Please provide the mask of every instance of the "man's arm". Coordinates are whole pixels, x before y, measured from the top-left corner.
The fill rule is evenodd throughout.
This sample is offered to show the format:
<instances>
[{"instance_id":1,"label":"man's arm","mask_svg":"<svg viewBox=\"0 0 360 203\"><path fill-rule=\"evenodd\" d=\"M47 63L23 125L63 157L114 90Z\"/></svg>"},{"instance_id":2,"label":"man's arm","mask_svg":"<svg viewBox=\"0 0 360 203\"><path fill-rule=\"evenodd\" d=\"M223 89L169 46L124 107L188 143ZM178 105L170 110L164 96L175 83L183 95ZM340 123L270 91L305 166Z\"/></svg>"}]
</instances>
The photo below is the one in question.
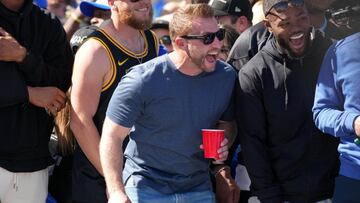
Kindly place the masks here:
<instances>
[{"instance_id":1,"label":"man's arm","mask_svg":"<svg viewBox=\"0 0 360 203\"><path fill-rule=\"evenodd\" d=\"M0 28L0 61L14 62L21 63L24 59L26 56L26 48L22 46L18 43L16 39L15 39L5 30L1 27Z\"/></svg>"},{"instance_id":2,"label":"man's arm","mask_svg":"<svg viewBox=\"0 0 360 203\"><path fill-rule=\"evenodd\" d=\"M66 96L64 92L55 87L32 87L28 86L29 99L30 103L36 106L40 107L45 108L46 111L51 112L52 115L54 115L64 107L66 102Z\"/></svg>"},{"instance_id":3,"label":"man's arm","mask_svg":"<svg viewBox=\"0 0 360 203\"><path fill-rule=\"evenodd\" d=\"M88 159L101 175L103 174L100 162L99 149L100 135L93 121L93 118L97 110L101 92L101 88L107 74L110 69L110 61L104 59L108 58L105 49L98 43L94 40L91 39L84 43L77 53L75 60L72 81L72 87L70 96L71 104L72 104L70 126L75 136L78 143Z\"/></svg>"},{"instance_id":4,"label":"man's arm","mask_svg":"<svg viewBox=\"0 0 360 203\"><path fill-rule=\"evenodd\" d=\"M0 61L18 62L18 70L23 74L26 84L33 87L40 86L55 86L65 92L69 87L71 83L71 69L73 61L73 55L61 24L57 19L51 19L49 24L41 26L47 27L42 31L47 33L46 35L51 39L42 39L47 41L41 43L47 43L45 50L40 53L36 50L33 50L29 47L22 45L4 29L0 28L1 39L0 40Z\"/></svg>"},{"instance_id":5,"label":"man's arm","mask_svg":"<svg viewBox=\"0 0 360 203\"><path fill-rule=\"evenodd\" d=\"M130 201L126 195L122 179L123 160L123 156L122 145L124 140L128 134L131 128L124 127L118 124L117 124L107 117L105 120L103 127L102 135L100 143L100 156L107 188L109 203L130 203Z\"/></svg>"},{"instance_id":6,"label":"man's arm","mask_svg":"<svg viewBox=\"0 0 360 203\"><path fill-rule=\"evenodd\" d=\"M280 188L277 182L277 180L273 172L271 162L268 154L267 137L266 114L262 103L261 82L252 67L249 67L251 60L239 73L239 79L240 85L236 87L236 99L237 121L240 131L239 135L244 161L249 173L251 180L251 185L255 195L259 198L261 202L281 202L282 200L280 196Z\"/></svg>"},{"instance_id":7,"label":"man's arm","mask_svg":"<svg viewBox=\"0 0 360 203\"><path fill-rule=\"evenodd\" d=\"M214 174L215 174L216 186L216 198L218 202L223 203L221 202L232 203L237 203L239 202L240 194L240 190L235 181L231 176L231 171L229 166L225 164L214 164L212 169ZM219 121L218 124L218 129L221 129L225 130L225 137L229 140L228 147L230 148L233 143L234 140L237 133L237 130L235 121Z\"/></svg>"},{"instance_id":8,"label":"man's arm","mask_svg":"<svg viewBox=\"0 0 360 203\"><path fill-rule=\"evenodd\" d=\"M341 81L337 81L338 77L342 77L346 72L348 76L345 80L353 81L357 81L359 76L359 74L353 71L357 70L360 64L356 58L356 56L346 53L341 54L341 50L338 50L335 55L335 46L332 45L325 56L319 75L315 95L313 110L314 116L314 121L317 127L322 131L337 137L342 137L354 135L356 129L358 133L360 133L359 126L359 113L352 112L348 109L344 111L345 97L349 107L351 104L359 104L355 100L357 99L353 92L349 92L355 87L349 82ZM350 78L354 76L354 79Z\"/></svg>"},{"instance_id":9,"label":"man's arm","mask_svg":"<svg viewBox=\"0 0 360 203\"><path fill-rule=\"evenodd\" d=\"M231 147L234 142L235 139L237 134L237 129L236 122L234 121L221 121L221 119L218 123L218 129L222 129L225 130L225 136L228 140L228 144L229 148Z\"/></svg>"},{"instance_id":10,"label":"man's arm","mask_svg":"<svg viewBox=\"0 0 360 203\"><path fill-rule=\"evenodd\" d=\"M39 79L35 82L29 81L25 73L24 75L25 81L24 85L39 86L37 87L27 87L28 93L23 97L28 97L30 103L36 106L43 107L50 110L54 114L63 107L65 103L65 99L63 91L67 90L70 84L71 71L71 67L73 59L72 55L66 56L66 51L62 50L61 54L65 54L61 59L63 65L58 65L64 74L57 74L57 70L54 73L58 79L53 81L52 75L44 75L44 79L34 78ZM28 56L29 52L24 46L20 45L16 39L7 32L7 31L0 27L0 61L14 62L19 64L20 70L23 65L24 61ZM45 54L48 56L47 60L49 64L55 64L58 62L52 56L52 52ZM30 75L36 75L36 73L31 72ZM35 65L30 63L29 62L28 66ZM63 41L65 44L62 46L66 46L66 41ZM58 89L58 88L62 88L62 91ZM44 68L42 67L35 67L38 68ZM57 53L56 51L53 52Z\"/></svg>"}]
</instances>

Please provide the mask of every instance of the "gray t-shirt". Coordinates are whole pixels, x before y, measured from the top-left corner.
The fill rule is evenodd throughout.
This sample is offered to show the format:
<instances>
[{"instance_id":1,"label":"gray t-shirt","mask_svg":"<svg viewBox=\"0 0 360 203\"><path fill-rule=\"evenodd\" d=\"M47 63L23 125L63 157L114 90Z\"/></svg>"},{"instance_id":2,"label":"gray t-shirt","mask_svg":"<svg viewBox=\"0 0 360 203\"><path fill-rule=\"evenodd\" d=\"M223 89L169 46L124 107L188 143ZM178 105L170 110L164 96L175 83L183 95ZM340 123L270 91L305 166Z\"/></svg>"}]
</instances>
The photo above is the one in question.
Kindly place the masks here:
<instances>
[{"instance_id":1,"label":"gray t-shirt","mask_svg":"<svg viewBox=\"0 0 360 203\"><path fill-rule=\"evenodd\" d=\"M233 116L231 107L233 87L235 83L236 73L230 66L222 62L217 62L215 72L205 73L195 76L189 76L178 71L168 56L164 55L140 65L136 66L121 80L110 101L106 116L116 123L129 128L134 126L134 130L130 134L130 140L125 151L126 162L123 173L123 178L125 185L138 187L147 186L166 194L193 191L202 191L211 189L209 177L209 160L204 159L203 151L199 147L202 142L201 129L214 127L218 120L232 120Z\"/></svg>"}]
</instances>

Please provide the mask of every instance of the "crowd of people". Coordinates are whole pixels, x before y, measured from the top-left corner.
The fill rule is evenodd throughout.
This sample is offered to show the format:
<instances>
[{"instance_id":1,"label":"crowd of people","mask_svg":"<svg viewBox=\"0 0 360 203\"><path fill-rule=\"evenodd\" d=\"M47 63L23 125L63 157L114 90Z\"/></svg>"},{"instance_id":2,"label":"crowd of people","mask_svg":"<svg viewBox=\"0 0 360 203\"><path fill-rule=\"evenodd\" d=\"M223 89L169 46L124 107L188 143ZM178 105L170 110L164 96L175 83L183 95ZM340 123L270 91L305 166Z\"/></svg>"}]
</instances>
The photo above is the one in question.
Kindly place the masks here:
<instances>
[{"instance_id":1,"label":"crowd of people","mask_svg":"<svg viewBox=\"0 0 360 203\"><path fill-rule=\"evenodd\" d=\"M360 30L360 3L355 0L235 0L82 0L0 0L0 85L2 95L0 101L0 203L71 203L137 203L216 203L358 203L357 191L360 187L360 95L356 90L360 83ZM218 158L204 159L201 129L224 129L226 134L218 150Z\"/></svg>"}]
</instances>

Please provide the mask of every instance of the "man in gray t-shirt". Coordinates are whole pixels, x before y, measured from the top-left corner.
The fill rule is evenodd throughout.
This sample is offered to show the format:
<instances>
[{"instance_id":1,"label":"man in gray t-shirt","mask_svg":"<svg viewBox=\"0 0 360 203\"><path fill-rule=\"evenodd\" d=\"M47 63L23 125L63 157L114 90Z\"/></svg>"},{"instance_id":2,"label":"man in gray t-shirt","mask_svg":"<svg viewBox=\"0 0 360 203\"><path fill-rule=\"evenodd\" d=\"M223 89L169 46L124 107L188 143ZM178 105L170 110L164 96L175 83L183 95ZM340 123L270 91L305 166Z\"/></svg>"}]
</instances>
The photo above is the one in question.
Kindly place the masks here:
<instances>
[{"instance_id":1,"label":"man in gray t-shirt","mask_svg":"<svg viewBox=\"0 0 360 203\"><path fill-rule=\"evenodd\" d=\"M187 202L215 202L209 175L209 167L210 161L204 158L203 152L200 148L201 142L201 129L214 128L220 121L220 125L227 130L227 134L234 135L233 114L231 98L236 77L235 71L228 65L217 60L224 36L224 31L219 29L211 9L207 4L201 5L189 5L175 13L170 26L170 32L175 50L171 53L134 67L120 82L111 99L107 112L100 144L100 156L109 195L109 202L171 202L173 198L180 198ZM225 195L235 201L238 197L235 184L228 174L228 168L222 165L218 169L218 176L227 181L234 184L218 185L222 187L226 186L221 195ZM133 125L134 127L130 134L130 139L125 152L126 163L123 170L122 150L120 145L129 132ZM220 158L215 163L223 161L227 158L228 138L222 142L222 147L218 150Z\"/></svg>"}]
</instances>

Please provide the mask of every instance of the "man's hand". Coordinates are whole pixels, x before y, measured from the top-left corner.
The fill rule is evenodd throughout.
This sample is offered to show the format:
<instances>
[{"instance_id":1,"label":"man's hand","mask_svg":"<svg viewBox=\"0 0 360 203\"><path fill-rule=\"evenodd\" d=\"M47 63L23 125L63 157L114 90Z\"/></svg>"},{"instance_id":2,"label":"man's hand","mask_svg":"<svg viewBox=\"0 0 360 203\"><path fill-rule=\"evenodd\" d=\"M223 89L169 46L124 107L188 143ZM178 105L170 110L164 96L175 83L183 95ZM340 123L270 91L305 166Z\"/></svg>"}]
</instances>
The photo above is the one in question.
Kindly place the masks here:
<instances>
[{"instance_id":1,"label":"man's hand","mask_svg":"<svg viewBox=\"0 0 360 203\"><path fill-rule=\"evenodd\" d=\"M26 56L27 50L16 41L18 40L15 39L1 27L0 28L0 61L6 61L11 62L11 61L15 62L20 63L23 61Z\"/></svg>"},{"instance_id":2,"label":"man's hand","mask_svg":"<svg viewBox=\"0 0 360 203\"><path fill-rule=\"evenodd\" d=\"M231 176L230 167L225 165L219 165L214 167L215 176L216 182L216 198L218 203L237 203L239 202L240 194L240 190L233 178Z\"/></svg>"},{"instance_id":3,"label":"man's hand","mask_svg":"<svg viewBox=\"0 0 360 203\"><path fill-rule=\"evenodd\" d=\"M229 139L225 138L224 139L221 143L220 147L217 151L219 155L219 159L216 159L215 161L216 163L225 161L226 159L227 161L229 151L227 150L229 149L228 144L228 140Z\"/></svg>"},{"instance_id":4,"label":"man's hand","mask_svg":"<svg viewBox=\"0 0 360 203\"><path fill-rule=\"evenodd\" d=\"M30 87L28 86L29 99L30 103L36 106L45 108L49 113L50 111L52 115L54 115L64 107L66 102L66 96L64 92L55 87Z\"/></svg>"},{"instance_id":5,"label":"man's hand","mask_svg":"<svg viewBox=\"0 0 360 203\"><path fill-rule=\"evenodd\" d=\"M357 116L356 119L355 119L353 124L356 135L360 138L360 116Z\"/></svg>"},{"instance_id":6,"label":"man's hand","mask_svg":"<svg viewBox=\"0 0 360 203\"><path fill-rule=\"evenodd\" d=\"M108 203L131 203L131 202L128 197L124 193L120 192L114 192L110 194L108 199Z\"/></svg>"},{"instance_id":7,"label":"man's hand","mask_svg":"<svg viewBox=\"0 0 360 203\"><path fill-rule=\"evenodd\" d=\"M227 138L223 138L225 139L221 142L220 148L217 151L219 155L219 159L214 159L216 160L212 162L215 164L223 164L224 161L227 160L228 154L229 153L228 148L228 142ZM201 144L200 147L200 149L204 149L203 146L203 144Z\"/></svg>"}]
</instances>

